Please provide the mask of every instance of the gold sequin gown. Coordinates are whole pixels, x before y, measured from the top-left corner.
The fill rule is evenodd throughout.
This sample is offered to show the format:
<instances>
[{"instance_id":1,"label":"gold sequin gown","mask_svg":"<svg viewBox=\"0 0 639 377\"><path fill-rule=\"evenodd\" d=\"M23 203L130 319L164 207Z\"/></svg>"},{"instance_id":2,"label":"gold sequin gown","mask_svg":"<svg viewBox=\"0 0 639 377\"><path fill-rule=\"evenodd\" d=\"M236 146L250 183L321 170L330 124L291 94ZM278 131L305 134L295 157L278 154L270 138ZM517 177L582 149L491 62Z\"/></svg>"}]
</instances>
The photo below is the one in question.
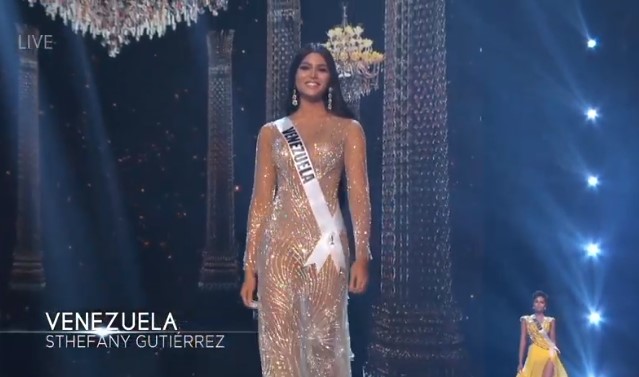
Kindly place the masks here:
<instances>
[{"instance_id":1,"label":"gold sequin gown","mask_svg":"<svg viewBox=\"0 0 639 377\"><path fill-rule=\"evenodd\" d=\"M243 266L257 272L258 280L258 327L262 372L264 377L351 377L351 355L347 313L348 285L349 270L337 269L330 257L318 272L315 265L304 267L305 262L317 243L320 233L301 182L297 175L285 138L273 124L266 124L259 132L256 151L255 181L249 212L247 246ZM332 214L339 208L338 189L342 173L346 171L348 199L354 233L356 255L370 258L369 239L371 215L364 132L359 122L333 117L306 124L295 124L306 147ZM348 237L343 231L341 237L345 258L349 262Z\"/></svg>"},{"instance_id":2,"label":"gold sequin gown","mask_svg":"<svg viewBox=\"0 0 639 377\"><path fill-rule=\"evenodd\" d=\"M563 365L557 352L551 352L552 347L541 333L534 319L534 314L520 317L521 321L525 323L528 335L531 343L528 349L526 360L522 371L516 377L543 377L544 370L549 362L554 364L554 372L553 377L568 377L567 373ZM545 317L541 325L545 332L549 334L554 323L554 318L550 317Z\"/></svg>"}]
</instances>

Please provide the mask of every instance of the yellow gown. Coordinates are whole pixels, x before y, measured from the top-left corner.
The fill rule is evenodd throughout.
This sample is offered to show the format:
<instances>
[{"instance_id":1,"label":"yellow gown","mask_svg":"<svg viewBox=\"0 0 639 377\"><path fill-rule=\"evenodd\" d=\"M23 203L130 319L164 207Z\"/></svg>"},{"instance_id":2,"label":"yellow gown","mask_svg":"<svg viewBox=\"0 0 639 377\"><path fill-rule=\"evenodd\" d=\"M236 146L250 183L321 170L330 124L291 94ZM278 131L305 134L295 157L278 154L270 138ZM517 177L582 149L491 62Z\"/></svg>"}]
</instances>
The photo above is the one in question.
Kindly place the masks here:
<instances>
[{"instance_id":1,"label":"yellow gown","mask_svg":"<svg viewBox=\"0 0 639 377\"><path fill-rule=\"evenodd\" d=\"M548 363L554 363L554 372L553 377L568 377L567 373L561 362L558 352L554 350L554 346L540 330L534 315L527 315L520 318L521 321L525 323L531 343L528 349L526 360L522 371L516 377L544 377L544 369ZM546 335L550 333L551 329L554 324L555 319L551 317L545 317L541 325Z\"/></svg>"},{"instance_id":2,"label":"yellow gown","mask_svg":"<svg viewBox=\"0 0 639 377\"><path fill-rule=\"evenodd\" d=\"M258 288L258 328L262 373L263 377L351 377L351 353L347 314L348 284L348 268L338 270L331 259L327 260L318 272L314 265L304 266L318 241L320 232L284 137L272 123L262 127L258 136L254 188L250 205L245 267L257 272ZM361 125L354 121L331 116L326 119L318 119L306 124L295 124L307 148L331 214L338 216L338 188L342 172L346 173L349 206L353 222L356 255L370 258L369 235L371 223L371 210L366 161L365 137ZM348 237L343 231L340 235L345 260L349 261Z\"/></svg>"}]
</instances>

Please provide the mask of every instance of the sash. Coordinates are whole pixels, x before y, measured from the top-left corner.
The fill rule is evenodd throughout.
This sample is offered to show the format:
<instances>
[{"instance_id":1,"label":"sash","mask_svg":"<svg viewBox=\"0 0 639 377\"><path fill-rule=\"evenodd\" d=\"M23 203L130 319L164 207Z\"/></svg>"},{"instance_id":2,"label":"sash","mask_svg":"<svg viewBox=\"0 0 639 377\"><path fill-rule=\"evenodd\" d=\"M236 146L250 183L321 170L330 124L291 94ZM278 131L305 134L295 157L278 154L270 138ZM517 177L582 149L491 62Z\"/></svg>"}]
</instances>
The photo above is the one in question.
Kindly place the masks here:
<instances>
[{"instance_id":1,"label":"sash","mask_svg":"<svg viewBox=\"0 0 639 377\"><path fill-rule=\"evenodd\" d=\"M322 267L330 255L337 270L341 268L346 269L346 264L340 234L344 227L342 215L339 206L335 215L331 215L328 204L323 193L306 147L291 120L287 117L275 121L275 125L286 140L295 167L321 234L317 244L303 266L315 265L318 272Z\"/></svg>"},{"instance_id":2,"label":"sash","mask_svg":"<svg viewBox=\"0 0 639 377\"><path fill-rule=\"evenodd\" d=\"M533 320L537 326L538 331L541 336L542 336L549 346L550 357L551 355L552 359L559 351L558 347L556 345L550 338L543 327L543 326L536 317L533 317Z\"/></svg>"}]
</instances>

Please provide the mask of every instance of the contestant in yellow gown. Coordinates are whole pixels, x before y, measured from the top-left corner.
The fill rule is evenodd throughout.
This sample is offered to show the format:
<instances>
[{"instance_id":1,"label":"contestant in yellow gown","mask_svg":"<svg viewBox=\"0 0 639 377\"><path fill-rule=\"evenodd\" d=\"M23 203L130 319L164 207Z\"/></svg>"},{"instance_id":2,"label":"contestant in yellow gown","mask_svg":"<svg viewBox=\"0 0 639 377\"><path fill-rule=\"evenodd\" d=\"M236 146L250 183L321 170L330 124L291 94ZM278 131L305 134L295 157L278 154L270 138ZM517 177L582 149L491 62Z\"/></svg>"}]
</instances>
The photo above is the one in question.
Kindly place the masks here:
<instances>
[{"instance_id":1,"label":"contestant in yellow gown","mask_svg":"<svg viewBox=\"0 0 639 377\"><path fill-rule=\"evenodd\" d=\"M351 353L347 312L348 292L362 293L368 280L369 240L371 217L364 132L360 124L349 117L342 97L333 60L324 48L313 46L302 50L292 64L291 107L288 118L295 127L304 144L330 214L336 223L341 223L342 216L339 211L338 190L342 172L346 173L348 198L353 224L356 260L349 269L349 252L347 235L342 227L333 234L341 241L344 265L340 268L336 263L341 257L331 254L321 266L307 264L323 234L319 227L303 182L308 166L296 152L294 157L290 139L274 122L262 126L258 136L254 189L249 214L247 245L245 256L245 279L241 292L245 305L250 306L255 287L257 287L258 326L262 373L266 377L351 377Z\"/></svg>"},{"instance_id":2,"label":"contestant in yellow gown","mask_svg":"<svg viewBox=\"0 0 639 377\"><path fill-rule=\"evenodd\" d=\"M556 321L553 317L549 317L544 315L546 308L548 297L544 292L538 291L533 294L533 305L535 313L531 315L526 315L521 317L520 362L517 377L568 377L567 373L560 359L560 353L556 343ZM530 341L525 363L523 363L523 359L527 342L527 337Z\"/></svg>"}]
</instances>

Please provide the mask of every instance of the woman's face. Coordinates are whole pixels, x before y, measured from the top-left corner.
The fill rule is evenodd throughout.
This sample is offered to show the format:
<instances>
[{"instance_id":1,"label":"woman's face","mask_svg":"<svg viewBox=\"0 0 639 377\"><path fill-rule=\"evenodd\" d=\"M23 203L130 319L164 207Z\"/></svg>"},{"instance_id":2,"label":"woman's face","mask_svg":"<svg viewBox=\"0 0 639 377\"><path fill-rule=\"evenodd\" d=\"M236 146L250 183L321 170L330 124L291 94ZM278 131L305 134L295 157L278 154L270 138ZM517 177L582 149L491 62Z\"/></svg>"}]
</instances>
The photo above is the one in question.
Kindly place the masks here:
<instances>
[{"instance_id":1,"label":"woman's face","mask_svg":"<svg viewBox=\"0 0 639 377\"><path fill-rule=\"evenodd\" d=\"M320 53L309 53L303 60L297 70L295 82L296 87L300 95L312 100L317 100L321 99L328 89L330 78L330 74L327 63Z\"/></svg>"},{"instance_id":2,"label":"woman's face","mask_svg":"<svg viewBox=\"0 0 639 377\"><path fill-rule=\"evenodd\" d=\"M545 311L546 307L546 301L544 297L538 297L534 299L533 306L534 311L540 313Z\"/></svg>"}]
</instances>

